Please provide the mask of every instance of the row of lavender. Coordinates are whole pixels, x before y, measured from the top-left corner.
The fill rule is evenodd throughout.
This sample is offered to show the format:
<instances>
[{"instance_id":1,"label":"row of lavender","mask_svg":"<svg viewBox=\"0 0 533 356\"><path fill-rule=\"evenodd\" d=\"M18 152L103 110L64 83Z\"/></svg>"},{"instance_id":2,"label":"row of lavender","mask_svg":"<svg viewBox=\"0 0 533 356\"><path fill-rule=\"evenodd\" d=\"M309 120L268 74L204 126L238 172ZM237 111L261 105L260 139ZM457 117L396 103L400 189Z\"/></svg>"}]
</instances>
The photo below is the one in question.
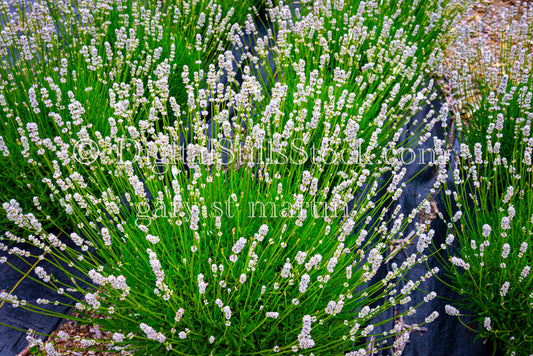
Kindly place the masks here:
<instances>
[{"instance_id":1,"label":"row of lavender","mask_svg":"<svg viewBox=\"0 0 533 356\"><path fill-rule=\"evenodd\" d=\"M62 272L60 277L38 265L28 277L58 293L58 300L25 301L6 291L0 298L16 307L98 325L112 334L111 348L121 353L198 355L203 354L371 354L383 350L400 355L412 332L435 320L439 313L431 310L420 323L409 325L401 322L438 297L431 289L421 301L410 296L447 270L444 281L461 296L445 307L446 312L475 322L470 326L505 352L524 354L531 349L531 234L533 222L530 124L531 32L528 10L512 14L502 27L501 49L470 43L470 33L453 31L467 4L457 1L353 2L303 1L297 6L266 2L162 1L146 4L117 0L75 3L42 1L14 16L4 6L5 25L0 35L3 59L0 103L3 107L0 140L3 209L5 213L2 264L17 258L43 260ZM421 158L414 149L423 142L433 142L427 167L438 172L432 188L408 213L400 205L407 193L406 166ZM421 110L438 97L433 75L445 72L445 49L451 43L461 44L452 57L452 85L463 112L444 105L439 112ZM442 194L447 209L435 217L447 223L446 242L437 246L431 225L432 197ZM461 146L454 158L453 140L432 138L433 127L448 127L450 111ZM416 241L416 249L401 265L388 263L409 241ZM74 303L79 317L53 312L50 305ZM439 260L414 280L408 271L426 263ZM53 340L44 346L49 354L56 354ZM30 330L29 342L43 345ZM425 114L413 122L410 118L421 111ZM97 341L83 340L89 347Z\"/></svg>"}]
</instances>

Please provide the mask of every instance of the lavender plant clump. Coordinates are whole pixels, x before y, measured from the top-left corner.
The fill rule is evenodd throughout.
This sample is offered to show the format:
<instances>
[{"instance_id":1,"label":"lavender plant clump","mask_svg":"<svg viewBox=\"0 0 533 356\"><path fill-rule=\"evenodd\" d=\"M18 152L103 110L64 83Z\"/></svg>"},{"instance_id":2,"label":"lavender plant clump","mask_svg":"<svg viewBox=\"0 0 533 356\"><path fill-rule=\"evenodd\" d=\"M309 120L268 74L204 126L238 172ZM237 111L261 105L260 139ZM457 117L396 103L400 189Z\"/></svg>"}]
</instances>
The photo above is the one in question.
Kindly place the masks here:
<instances>
[{"instance_id":1,"label":"lavender plant clump","mask_svg":"<svg viewBox=\"0 0 533 356\"><path fill-rule=\"evenodd\" d=\"M511 65L490 71L490 48L474 55L468 43L452 58L457 101L468 102L475 83L486 83L467 123L460 116L455 121L463 141L457 167L451 167L451 150L438 148L433 166L439 171L433 192L442 190L449 203L449 242L457 241L460 250L418 279L400 282L414 265L427 263L434 231L421 224L405 243L418 236L417 250L380 280L374 278L409 225L430 203L425 200L406 215L396 203L405 192L403 153L416 144L430 139L433 126L446 127L450 105L414 124L416 135L403 139L409 119L439 95L434 77L444 72L445 52L466 4L460 1L301 1L298 5L267 1L161 1L142 4L135 1L56 2L43 0L13 14L4 1L0 49L2 55L0 101L3 119L0 131L0 173L7 188L1 194L6 230L0 239L1 263L11 265L11 258L37 258L62 270L64 279L38 265L27 277L71 300L79 316L56 314L82 323L95 324L113 334L109 340L82 340L87 348L103 342L120 354L328 354L367 355L383 350L401 355L411 332L439 316L434 310L420 324L402 328L403 317L415 314L419 306L438 297L434 291L417 304L409 296L444 266L468 303L482 291L487 310L471 310L483 326L481 336L505 341L508 352L526 350L531 343L531 324L512 326L505 320L529 320L523 315L503 315L504 308L526 301L531 314L530 282L532 213L529 69L531 65L529 50L518 42L499 54ZM47 306L64 303L64 299L27 301L10 292L1 292L0 299L14 307L50 314ZM530 36L527 10L522 19L504 27L509 40ZM56 355L55 342L75 337L62 334L44 343L29 329L28 341ZM390 320L376 322L376 317L400 304L411 305L407 311L393 316L393 328L381 330ZM488 131L483 141L469 142L475 117ZM466 311L459 300L445 307L447 313L461 318ZM480 289L477 278L486 278L493 287ZM455 187L446 186L447 174L454 174ZM40 253L30 253L22 244L32 244ZM455 41L467 42L463 33Z\"/></svg>"},{"instance_id":2,"label":"lavender plant clump","mask_svg":"<svg viewBox=\"0 0 533 356\"><path fill-rule=\"evenodd\" d=\"M463 143L457 158L457 164L453 166L454 184L443 191L448 203L448 211L455 211L456 219L447 220L451 236L459 242L458 256L450 257L449 263L444 262L450 275L451 287L462 296L455 304L460 309L450 306L446 312L459 318L470 315L478 322L471 327L482 337L491 341L496 349L511 355L530 354L533 347L532 300L530 267L532 262L533 208L531 155L533 147L531 132L531 86L533 82L531 71L533 62L531 43L533 9L530 4L519 4L503 11L496 31L490 34L499 40L494 41L461 27L457 50L452 58L454 91L463 112L457 114L457 129Z\"/></svg>"}]
</instances>

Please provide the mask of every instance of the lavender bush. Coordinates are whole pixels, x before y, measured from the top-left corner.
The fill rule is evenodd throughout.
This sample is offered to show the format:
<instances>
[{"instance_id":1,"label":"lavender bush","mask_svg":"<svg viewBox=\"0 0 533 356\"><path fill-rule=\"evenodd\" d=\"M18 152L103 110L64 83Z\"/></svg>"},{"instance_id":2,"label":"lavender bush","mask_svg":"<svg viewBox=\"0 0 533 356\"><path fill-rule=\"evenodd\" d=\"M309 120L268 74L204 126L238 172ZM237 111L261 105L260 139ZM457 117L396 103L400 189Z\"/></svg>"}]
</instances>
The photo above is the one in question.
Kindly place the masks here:
<instances>
[{"instance_id":1,"label":"lavender bush","mask_svg":"<svg viewBox=\"0 0 533 356\"><path fill-rule=\"evenodd\" d=\"M447 242L458 241L459 248L456 254L452 254L447 264L451 286L462 298L446 308L449 314L459 316L472 315L476 323L472 327L480 336L493 342L496 348L508 354L530 355L533 345L533 326L532 321L533 301L531 268L533 257L531 246L533 242L533 181L531 161L533 139L531 135L531 106L533 78L531 74L533 59L531 49L533 8L524 5L520 16L517 7L512 7L502 15L498 45L471 40L471 33L464 32L454 59L454 82L459 102L464 109L464 116L458 116L457 124L462 143L457 161L451 167L455 185L444 191L448 204L448 211L453 217L448 223L450 230Z\"/></svg>"},{"instance_id":2,"label":"lavender bush","mask_svg":"<svg viewBox=\"0 0 533 356\"><path fill-rule=\"evenodd\" d=\"M401 153L416 140L428 140L428 129L447 120L445 114L415 124L419 133L406 142L399 139L406 122L435 95L429 75L440 69L449 30L462 9L457 2L317 2L303 1L298 9L281 3L268 9L272 30L262 38L248 21L243 33L255 37L255 46L243 56L242 82L238 86L233 55L228 50L217 57L216 65L202 59L179 68L174 64L175 51L148 44L136 55L157 60L142 64L133 54L123 63L134 66L130 76L120 77L114 67L101 67L100 81L110 79L104 100L92 95L85 80L73 85L85 100L69 94L70 105L44 97L42 87L21 95L29 104L4 105L16 122L16 108L24 106L24 124L7 122L6 127L19 133L4 140L5 163L23 156L25 164L49 168L31 170L51 199L45 202L60 210L75 223L67 230L57 217L36 215L43 197L33 198L35 209L19 203L14 194L2 204L7 219L17 228L3 236L1 248L14 257L27 258L29 253L11 244L24 241L41 249L40 258L63 270L67 278L57 278L38 266L30 277L74 301L82 323L96 323L112 334L113 349L125 353L150 354L175 353L185 355L212 354L331 353L366 354L367 350L391 349L400 355L410 331L396 327L378 334L371 319L398 303L409 303L409 294L436 271L396 289L397 282L413 264L425 262L424 246L380 281L370 283L398 236L415 217L424 204L405 216L393 204L403 193ZM60 302L40 299L34 304L3 292L1 298L17 307L50 314L45 305ZM66 117L76 117L79 123L65 124L65 136L46 130L60 105ZM80 107L92 98L100 111L98 127ZM177 70L187 99L181 104L170 88ZM253 74L272 57L276 68L259 78ZM61 236L46 229L47 222L62 231ZM396 319L416 312L416 304ZM434 320L439 313L428 314L426 324ZM423 302L428 302L437 295L432 291ZM116 17L114 6L104 12ZM385 343L390 336L396 336L394 344ZM243 34L229 38L239 43ZM160 36L156 30L145 36ZM96 341L84 340L89 347ZM39 344L30 334L29 341Z\"/></svg>"},{"instance_id":3,"label":"lavender bush","mask_svg":"<svg viewBox=\"0 0 533 356\"><path fill-rule=\"evenodd\" d=\"M125 127L138 125L149 118L149 111L144 102L165 87L175 103L182 105L187 101L187 96L180 74L183 64L195 70L206 70L231 44L235 32L252 17L247 8L263 3L251 0L235 2L194 0L196 1L158 1L142 3L135 1L33 1L25 7L14 1L11 11L8 2L3 2L0 11L3 21L0 36L1 76L0 104L2 108L3 124L0 129L0 145L3 154L0 163L0 176L5 183L0 195L2 201L6 201L17 195L17 201L26 209L36 206L35 215L46 220L48 216L61 216L63 220L45 223L48 228L57 225L70 226L75 225L61 207L65 205L63 197L55 201L48 186L42 181L50 170L54 170L54 161L68 162L72 155L74 144L86 136L95 139L112 134L109 119L121 135ZM162 69L163 65L168 73L163 83L154 78ZM169 100L157 102L158 108L171 110Z\"/></svg>"}]
</instances>

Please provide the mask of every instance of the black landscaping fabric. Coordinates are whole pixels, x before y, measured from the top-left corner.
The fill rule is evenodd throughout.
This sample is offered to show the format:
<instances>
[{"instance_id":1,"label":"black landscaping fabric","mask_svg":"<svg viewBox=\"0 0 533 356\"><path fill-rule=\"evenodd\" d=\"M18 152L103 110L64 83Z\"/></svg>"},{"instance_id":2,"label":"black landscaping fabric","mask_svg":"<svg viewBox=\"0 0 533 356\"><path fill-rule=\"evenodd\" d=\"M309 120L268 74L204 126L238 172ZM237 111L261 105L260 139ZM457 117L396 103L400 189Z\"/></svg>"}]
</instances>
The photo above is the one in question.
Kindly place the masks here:
<instances>
[{"instance_id":1,"label":"black landscaping fabric","mask_svg":"<svg viewBox=\"0 0 533 356\"><path fill-rule=\"evenodd\" d=\"M62 270L45 260L41 260L34 266L37 258L26 258L22 259L12 254L0 250L0 257L7 257L9 263L21 272L16 271L6 263L0 265L0 292L9 292L15 287L12 294L17 296L19 301L24 300L31 304L36 305L37 298L46 299L53 301L59 301L66 304L73 304L72 299L58 293L38 283L30 278L38 279L34 269L40 265L49 275L55 276L59 280L68 283L69 279ZM26 310L21 307L14 308L10 303L6 302L0 308L0 322L16 328L27 330L31 329L37 333L49 334L57 328L63 319L53 316L49 316ZM0 356L14 356L28 346L25 332L12 328L0 325ZM61 305L39 305L42 307L55 312L66 314L70 314L73 308ZM19 248L29 252L35 256L42 254L42 250L27 244L20 244ZM82 294L77 294L73 297L80 298ZM38 338L46 339L42 336L34 335ZM63 237L61 241L68 242ZM63 268L68 269L63 263ZM23 280L16 286L20 279ZM71 269L72 273L77 272Z\"/></svg>"},{"instance_id":2,"label":"black landscaping fabric","mask_svg":"<svg viewBox=\"0 0 533 356\"><path fill-rule=\"evenodd\" d=\"M413 316L404 318L405 324L414 324L422 322L434 309L441 315L431 324L427 325L427 331L419 331L410 333L410 340L402 353L407 356L423 355L440 356L489 355L493 353L489 343L485 344L480 340L474 341L475 335L462 325L457 318L446 315L444 306L450 303L444 299L436 298L420 307ZM401 212L407 217L413 208L417 207L423 199L429 195L437 174L435 167L428 167L417 159L413 163L405 165L407 173L403 181L413 178L406 186L398 202L401 206ZM37 332L48 334L55 330L62 321L58 318L39 314L13 307L7 302L0 309L0 322L22 329L32 329ZM0 356L14 356L27 346L26 333L0 325ZM38 298L58 300L59 294L26 277L13 292L19 298L34 304ZM16 285L23 275L5 264L0 264L0 290L8 292ZM416 251L417 239L412 245L408 245L386 264L378 273L375 280L384 277L391 268L392 263L399 265L410 255ZM426 292L435 291L439 297L453 298L458 297L447 287L433 277L419 286ZM443 244L447 234L446 225L437 217L430 226L435 232L432 247ZM0 251L0 257L7 256L9 261L24 273L28 271L36 260L31 258L27 260L30 264L4 251ZM408 279L416 281L428 271L424 265L418 264L407 273L396 289L401 289ZM438 114L442 106L442 101L435 100L410 120L421 122L432 108ZM426 294L415 290L411 295L412 301L406 305L397 305L398 312L402 312L422 301ZM44 261L37 264L60 279L62 272L57 268ZM432 136L444 140L446 133L439 122L432 130ZM433 138L414 148L416 152L433 149ZM73 310L69 307L48 305L48 309L67 314ZM445 211L439 191L432 196L441 212ZM377 317L376 322L393 318L394 309ZM374 333L391 329L394 322L389 322L377 328ZM264 79L268 78L261 67L253 73ZM432 257L427 261L430 268L438 266L436 258ZM407 236L414 228L415 219L400 238ZM266 28L258 21L257 26L262 35L266 34ZM40 253L36 248L21 246L34 254ZM234 50L235 57L239 60L243 51ZM380 355L390 355L392 350L379 351ZM245 38L243 42L253 49L252 43ZM444 269L440 268L439 277L444 279ZM453 149L458 151L458 142L454 140ZM273 73L273 59L268 64ZM35 272L31 271L29 275L36 278ZM68 302L68 298L62 297L62 301ZM416 174L425 168L424 173Z\"/></svg>"},{"instance_id":3,"label":"black landscaping fabric","mask_svg":"<svg viewBox=\"0 0 533 356\"><path fill-rule=\"evenodd\" d=\"M439 317L429 325L424 325L428 331L414 331L410 333L410 337L402 355L408 356L423 355L440 356L491 355L493 350L490 343L484 344L480 339L473 341L476 335L462 325L456 317L447 315L444 308L450 301L441 298L457 299L458 295L436 278L432 277L421 283L419 287L423 292L416 290L411 293L411 301L405 305L397 305L396 309L400 313L407 311L409 307L422 303L428 292L435 291L439 297L418 307L415 314L404 318L405 324L411 325L424 322L425 318L434 311L439 312ZM398 202L401 207L400 212L407 217L425 198L429 196L436 180L437 172L436 166L426 167L431 157L426 157L422 159L417 158L413 163L403 165L407 171L402 181L407 183ZM445 130L439 121L431 130L431 139L417 145L413 149L415 153L428 152L434 147L434 137L443 140L447 137L453 139L452 152L459 152L459 142L453 138L449 129ZM392 269L391 264L396 263L399 267L411 254L416 253L418 237L414 237L413 244L406 245L404 251L400 250L379 273L374 280L382 278ZM446 241L447 232L447 225L437 216L429 226L435 233L432 243L429 247L429 251L433 251ZM429 271L425 264L415 264L407 273L397 286L398 291L411 279L415 282ZM411 122L422 122L432 108L437 116L444 104L438 99L425 107L412 118ZM438 275L440 279L446 280L444 269L440 266L437 256L428 257L427 264L428 268L439 267ZM429 198L435 202L438 210L446 217L446 210L441 197L441 192L437 191ZM375 318L374 322L382 321L393 318L394 309ZM415 223L419 221L418 215L399 238L408 236L410 232L415 230ZM393 322L389 322L374 330L388 331L393 327ZM387 355L392 354L392 350L384 350L378 354ZM448 187L453 182L448 170ZM462 318L463 322L469 323L469 319ZM406 156L405 162L410 162L410 157ZM449 118L448 127L452 126ZM413 130L409 130L403 137L408 134ZM391 339L389 345L395 340Z\"/></svg>"}]
</instances>

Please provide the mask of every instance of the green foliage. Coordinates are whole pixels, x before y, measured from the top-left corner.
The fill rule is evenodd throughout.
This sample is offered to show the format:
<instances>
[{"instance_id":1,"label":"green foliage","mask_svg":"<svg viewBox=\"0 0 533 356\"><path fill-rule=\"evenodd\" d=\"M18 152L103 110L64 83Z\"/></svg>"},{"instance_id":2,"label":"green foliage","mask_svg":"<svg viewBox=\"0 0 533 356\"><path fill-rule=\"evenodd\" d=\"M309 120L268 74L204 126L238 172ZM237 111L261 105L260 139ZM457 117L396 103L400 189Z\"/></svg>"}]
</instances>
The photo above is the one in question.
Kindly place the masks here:
<instances>
[{"instance_id":1,"label":"green foliage","mask_svg":"<svg viewBox=\"0 0 533 356\"><path fill-rule=\"evenodd\" d=\"M529 354L533 348L533 295L531 287L533 279L529 271L533 261L533 178L531 160L533 141L531 134L531 109L533 77L530 73L533 61L531 49L532 29L532 8L523 7L522 17L518 17L516 8L511 8L510 15L504 20L498 33L500 41L498 46L475 42L468 37L460 39L463 43L453 59L455 69L454 78L460 105L466 109L464 117L457 124L462 144L457 168L453 165L454 185L443 195L447 201L449 214L454 216L449 223L450 232L459 242L458 253L445 263L452 287L461 297L455 303L464 313L472 313L479 326L479 335L492 341L498 349L510 354Z\"/></svg>"},{"instance_id":2,"label":"green foliage","mask_svg":"<svg viewBox=\"0 0 533 356\"><path fill-rule=\"evenodd\" d=\"M0 136L9 153L0 158L0 178L5 184L0 193L0 200L4 202L16 196L19 203L26 209L35 208L35 196L40 203L36 216L45 219L49 216L60 216L54 223L63 226L72 226L76 223L61 211L64 203L49 198L52 192L42 180L53 168L54 160L62 159L58 155L73 155L72 144L83 137L94 139L110 134L109 118L116 120L121 134L125 125L138 125L140 121L152 119L138 98L153 96L160 85L167 86L169 95L175 98L178 105L183 105L187 99L180 73L185 64L195 70L205 70L229 47L236 23L238 28L247 18L249 6L258 5L258 0L209 2L202 0L189 3L182 1L157 1L142 3L135 1L62 2L58 5L53 1L34 2L27 8L19 7L16 14L11 14L7 8L0 9L2 17L7 20L0 38L6 45L1 48L2 64L0 68L0 100L2 120ZM161 63L163 57L169 73L165 83L150 82ZM37 144L30 148L27 144L33 134ZM50 155L44 148L55 146ZM27 125L38 125L33 133Z\"/></svg>"}]
</instances>

